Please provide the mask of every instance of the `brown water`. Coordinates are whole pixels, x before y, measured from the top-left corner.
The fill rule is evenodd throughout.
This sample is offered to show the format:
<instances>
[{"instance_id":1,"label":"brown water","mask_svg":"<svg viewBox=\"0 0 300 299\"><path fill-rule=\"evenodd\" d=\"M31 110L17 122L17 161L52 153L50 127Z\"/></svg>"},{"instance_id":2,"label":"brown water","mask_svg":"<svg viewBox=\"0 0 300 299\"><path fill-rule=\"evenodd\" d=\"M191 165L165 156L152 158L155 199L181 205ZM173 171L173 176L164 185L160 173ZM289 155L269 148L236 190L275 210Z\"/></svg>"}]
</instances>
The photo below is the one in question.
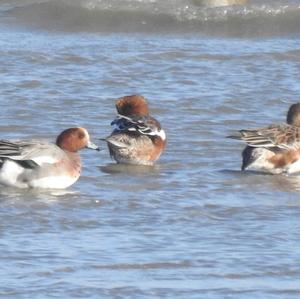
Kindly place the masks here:
<instances>
[{"instance_id":1,"label":"brown water","mask_svg":"<svg viewBox=\"0 0 300 299\"><path fill-rule=\"evenodd\" d=\"M145 33L72 32L37 28L10 27L4 24L0 28L0 70L1 138L40 138L53 140L62 129L77 125L87 127L93 139L104 147L101 153L86 151L82 154L84 165L82 176L74 186L64 191L27 191L0 187L0 297L5 298L282 298L300 298L300 272L297 262L300 257L300 181L298 177L274 176L240 172L240 155L243 145L225 138L233 129L257 127L285 120L285 114L290 104L299 101L300 42L298 34L246 38L210 36L191 32ZM168 147L156 167L133 167L117 165L111 160L105 146L98 139L111 133L110 122L115 117L114 100L118 97L139 92L148 98L152 113L163 124L168 136ZM17 20L10 16L9 20L17 24Z\"/></svg>"}]
</instances>

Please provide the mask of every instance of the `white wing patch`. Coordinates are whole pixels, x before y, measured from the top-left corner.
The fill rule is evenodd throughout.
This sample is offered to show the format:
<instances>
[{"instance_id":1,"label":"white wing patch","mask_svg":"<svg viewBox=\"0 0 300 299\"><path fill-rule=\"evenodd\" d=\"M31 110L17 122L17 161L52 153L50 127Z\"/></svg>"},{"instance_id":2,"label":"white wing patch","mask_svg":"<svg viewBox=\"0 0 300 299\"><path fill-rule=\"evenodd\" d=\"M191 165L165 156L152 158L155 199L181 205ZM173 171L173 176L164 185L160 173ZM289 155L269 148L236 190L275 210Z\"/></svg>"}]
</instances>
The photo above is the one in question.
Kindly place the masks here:
<instances>
[{"instance_id":1,"label":"white wing patch","mask_svg":"<svg viewBox=\"0 0 300 299\"><path fill-rule=\"evenodd\" d=\"M157 135L164 141L166 140L166 134L164 130L159 130L161 131L158 131Z\"/></svg>"},{"instance_id":2,"label":"white wing patch","mask_svg":"<svg viewBox=\"0 0 300 299\"><path fill-rule=\"evenodd\" d=\"M40 166L43 164L53 164L58 162L58 161L57 157L53 156L46 155L42 156L38 156L30 159Z\"/></svg>"},{"instance_id":3,"label":"white wing patch","mask_svg":"<svg viewBox=\"0 0 300 299\"><path fill-rule=\"evenodd\" d=\"M135 118L133 118L118 114L116 119L111 123L116 126L116 130L121 131L138 132L143 135L153 136L157 136L161 138L163 141L166 139L166 135L165 131L161 129L155 124L156 120L152 119L152 124L147 117Z\"/></svg>"}]
</instances>

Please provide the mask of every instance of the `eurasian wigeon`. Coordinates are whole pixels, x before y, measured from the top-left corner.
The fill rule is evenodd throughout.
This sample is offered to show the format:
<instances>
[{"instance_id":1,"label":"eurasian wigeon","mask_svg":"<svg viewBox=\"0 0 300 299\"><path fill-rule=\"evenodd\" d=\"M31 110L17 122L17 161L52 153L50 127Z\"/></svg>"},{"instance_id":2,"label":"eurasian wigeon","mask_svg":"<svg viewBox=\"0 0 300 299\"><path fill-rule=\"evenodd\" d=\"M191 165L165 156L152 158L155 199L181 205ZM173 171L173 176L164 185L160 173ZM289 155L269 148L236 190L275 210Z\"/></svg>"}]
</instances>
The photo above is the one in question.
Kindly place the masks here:
<instances>
[{"instance_id":1,"label":"eurasian wigeon","mask_svg":"<svg viewBox=\"0 0 300 299\"><path fill-rule=\"evenodd\" d=\"M55 144L37 141L16 141L0 140L0 183L7 186L22 188L46 188L61 189L66 188L76 182L80 175L81 169L81 163L78 151L84 148L99 150L97 146L90 141L89 135L86 129L78 127L65 130L57 137Z\"/></svg>"},{"instance_id":2,"label":"eurasian wigeon","mask_svg":"<svg viewBox=\"0 0 300 299\"><path fill-rule=\"evenodd\" d=\"M139 95L133 95L129 96L125 96L117 100L116 107L118 114L115 120L110 124L115 126L115 128L111 135L105 139L108 145L110 155L119 163L139 165L152 165L160 156L166 145L166 135L159 122L154 118L149 115L149 111L148 104L145 98Z\"/></svg>"},{"instance_id":3,"label":"eurasian wigeon","mask_svg":"<svg viewBox=\"0 0 300 299\"><path fill-rule=\"evenodd\" d=\"M270 173L275 174L282 173L286 173L290 174L300 172L300 103L290 105L287 115L287 124L271 125L265 128L250 130L240 130L236 135L228 136L230 138L246 141L247 145L242 154L243 159L242 170L250 170Z\"/></svg>"}]
</instances>

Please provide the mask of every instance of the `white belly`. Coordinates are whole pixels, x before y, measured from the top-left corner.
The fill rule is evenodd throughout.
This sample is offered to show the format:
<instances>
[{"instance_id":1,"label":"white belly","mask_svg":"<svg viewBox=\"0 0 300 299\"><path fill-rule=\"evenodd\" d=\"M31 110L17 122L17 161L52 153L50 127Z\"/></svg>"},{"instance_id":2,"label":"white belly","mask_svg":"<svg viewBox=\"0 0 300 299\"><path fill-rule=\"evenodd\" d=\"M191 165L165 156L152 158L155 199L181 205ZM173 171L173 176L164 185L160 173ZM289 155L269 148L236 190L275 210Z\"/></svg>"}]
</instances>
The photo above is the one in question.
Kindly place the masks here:
<instances>
[{"instance_id":1,"label":"white belly","mask_svg":"<svg viewBox=\"0 0 300 299\"><path fill-rule=\"evenodd\" d=\"M78 177L73 177L61 175L57 176L50 174L47 176L44 171L43 175L39 175L38 169L28 169L24 168L17 163L12 160L5 160L0 170L0 184L7 186L15 187L20 188L40 188L59 189L63 189L69 187L77 181Z\"/></svg>"},{"instance_id":2,"label":"white belly","mask_svg":"<svg viewBox=\"0 0 300 299\"><path fill-rule=\"evenodd\" d=\"M37 179L33 179L32 181L28 182L28 187L33 188L37 188L56 189L64 189L70 186L76 182L78 178L74 177L62 176L48 176L50 177L45 177Z\"/></svg>"}]
</instances>

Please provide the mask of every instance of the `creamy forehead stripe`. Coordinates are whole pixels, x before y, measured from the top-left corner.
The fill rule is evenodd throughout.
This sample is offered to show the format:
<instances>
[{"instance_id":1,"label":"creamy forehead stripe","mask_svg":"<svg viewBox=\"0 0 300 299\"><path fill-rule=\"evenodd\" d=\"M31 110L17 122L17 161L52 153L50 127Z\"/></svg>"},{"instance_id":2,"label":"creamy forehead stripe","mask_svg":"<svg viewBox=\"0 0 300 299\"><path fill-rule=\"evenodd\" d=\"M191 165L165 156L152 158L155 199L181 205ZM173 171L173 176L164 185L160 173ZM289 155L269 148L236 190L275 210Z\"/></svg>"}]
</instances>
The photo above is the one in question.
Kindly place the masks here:
<instances>
[{"instance_id":1,"label":"creamy forehead stripe","mask_svg":"<svg viewBox=\"0 0 300 299\"><path fill-rule=\"evenodd\" d=\"M83 131L87 139L89 140L90 138L88 131L84 128L82 127L78 128Z\"/></svg>"}]
</instances>

